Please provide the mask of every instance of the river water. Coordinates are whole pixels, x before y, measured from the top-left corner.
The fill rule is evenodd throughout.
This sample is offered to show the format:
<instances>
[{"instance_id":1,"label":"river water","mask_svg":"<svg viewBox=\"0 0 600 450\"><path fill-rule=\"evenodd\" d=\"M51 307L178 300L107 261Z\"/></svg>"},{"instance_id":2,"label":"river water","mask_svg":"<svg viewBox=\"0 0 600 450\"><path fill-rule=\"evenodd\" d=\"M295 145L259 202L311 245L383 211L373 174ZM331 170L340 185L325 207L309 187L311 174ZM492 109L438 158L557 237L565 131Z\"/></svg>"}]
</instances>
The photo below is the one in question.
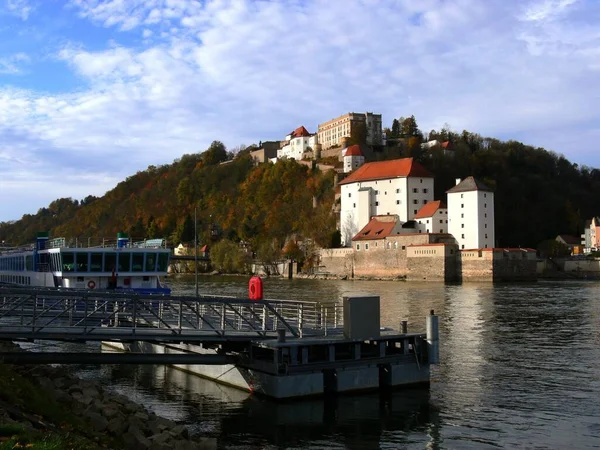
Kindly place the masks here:
<instances>
[{"instance_id":1,"label":"river water","mask_svg":"<svg viewBox=\"0 0 600 450\"><path fill-rule=\"evenodd\" d=\"M189 424L192 431L216 438L220 449L285 449L289 448L358 449L486 449L490 448L573 449L600 448L600 282L575 281L493 285L489 284L446 285L442 284L369 281L340 281L267 279L264 283L265 298L275 298L338 301L345 295L380 295L382 325L398 328L401 319L408 319L410 332L425 330L425 317L432 308L440 318L440 363L433 371L430 389L407 389L384 395L343 396L331 401L315 400L279 404L164 367L130 366L78 367L79 376L95 379L143 404L159 414ZM247 292L247 279L238 277L200 277L199 293L244 296ZM194 277L179 276L168 279L175 294L194 294Z\"/></svg>"}]
</instances>

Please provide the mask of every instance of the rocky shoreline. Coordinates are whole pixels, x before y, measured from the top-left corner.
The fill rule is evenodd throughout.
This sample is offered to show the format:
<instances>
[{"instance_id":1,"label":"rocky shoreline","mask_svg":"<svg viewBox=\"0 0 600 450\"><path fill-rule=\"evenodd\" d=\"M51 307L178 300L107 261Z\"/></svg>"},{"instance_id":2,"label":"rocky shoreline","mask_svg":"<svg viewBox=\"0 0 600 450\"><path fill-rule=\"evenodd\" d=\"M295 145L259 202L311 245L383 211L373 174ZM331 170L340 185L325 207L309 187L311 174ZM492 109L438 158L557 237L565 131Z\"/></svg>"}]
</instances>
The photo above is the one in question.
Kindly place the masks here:
<instances>
[{"instance_id":1,"label":"rocky shoreline","mask_svg":"<svg viewBox=\"0 0 600 450\"><path fill-rule=\"evenodd\" d=\"M120 394L110 392L95 382L75 377L62 367L43 365L14 366L7 366L17 374L30 381L56 402L58 407L76 415L85 425L78 433L105 448L123 448L135 450L157 450L184 449L210 450L218 448L216 439L191 436L186 426L159 416ZM64 424L52 424L42 411L28 411L23 406L13 405L0 401L0 424L20 424L26 429L35 429L46 428L50 431L64 428ZM0 342L0 352L23 351L18 345L11 342ZM112 444L100 444L108 437ZM0 397L4 398L4 393L0 392Z\"/></svg>"}]
</instances>

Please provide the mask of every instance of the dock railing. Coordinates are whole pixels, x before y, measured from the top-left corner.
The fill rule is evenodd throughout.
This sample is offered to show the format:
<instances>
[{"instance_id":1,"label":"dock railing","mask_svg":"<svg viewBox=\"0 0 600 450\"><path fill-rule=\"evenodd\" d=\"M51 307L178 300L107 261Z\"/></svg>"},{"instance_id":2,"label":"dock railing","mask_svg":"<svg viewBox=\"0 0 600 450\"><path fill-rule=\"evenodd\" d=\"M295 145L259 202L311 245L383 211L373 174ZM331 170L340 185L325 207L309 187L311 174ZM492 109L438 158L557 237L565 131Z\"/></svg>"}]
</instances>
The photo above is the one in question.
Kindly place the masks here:
<instances>
[{"instance_id":1,"label":"dock railing","mask_svg":"<svg viewBox=\"0 0 600 450\"><path fill-rule=\"evenodd\" d=\"M197 297L144 295L103 291L8 288L0 288L0 339L56 339L99 340L143 340L193 342L208 340L247 340L276 338L278 329L284 329L294 338L324 336L341 332L343 314L340 305L306 301L276 300L252 300L243 298L206 296Z\"/></svg>"}]
</instances>

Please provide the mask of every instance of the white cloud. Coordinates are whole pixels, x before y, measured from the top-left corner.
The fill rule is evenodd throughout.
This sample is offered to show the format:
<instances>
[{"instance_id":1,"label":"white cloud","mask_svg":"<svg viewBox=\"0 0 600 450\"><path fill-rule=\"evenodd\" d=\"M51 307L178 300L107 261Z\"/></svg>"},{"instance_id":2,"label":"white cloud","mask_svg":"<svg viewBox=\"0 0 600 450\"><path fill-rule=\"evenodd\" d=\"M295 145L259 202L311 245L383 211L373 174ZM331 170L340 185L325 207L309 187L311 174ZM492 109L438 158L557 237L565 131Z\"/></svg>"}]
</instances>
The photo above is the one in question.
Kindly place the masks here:
<instances>
[{"instance_id":1,"label":"white cloud","mask_svg":"<svg viewBox=\"0 0 600 450\"><path fill-rule=\"evenodd\" d=\"M34 8L28 0L5 0L5 7L8 12L19 17L24 21L28 19Z\"/></svg>"},{"instance_id":2,"label":"white cloud","mask_svg":"<svg viewBox=\"0 0 600 450\"><path fill-rule=\"evenodd\" d=\"M10 56L4 57L0 57L0 74L6 74L15 75L23 73L23 66L29 63L30 61L29 57L24 53L17 53Z\"/></svg>"},{"instance_id":3,"label":"white cloud","mask_svg":"<svg viewBox=\"0 0 600 450\"><path fill-rule=\"evenodd\" d=\"M83 42L73 42L57 51L57 58L81 79L77 89L57 95L14 88L0 88L0 139L21 144L1 149L13 168L25 160L29 177L42 168L64 174L84 172L98 175L93 180L77 179L78 188L97 196L123 178L151 164L168 163L185 153L202 151L216 138L231 146L281 138L300 123L313 132L318 124L350 110L382 112L385 126L398 116L414 114L425 132L448 123L453 127L499 137L523 136L522 140L561 152L577 161L580 156L589 164L600 164L594 155L578 153L584 141L568 131L599 117L597 110L600 83L598 75L600 41L594 17L594 3L554 1L555 13L546 2L529 2L525 14L504 0L424 0L417 2L410 0L297 0L275 1L225 0L187 1L177 0L71 0L71 12L113 33L113 40L100 50L89 50ZM68 196L70 187L57 184L38 191L47 195L34 210L59 196ZM15 174L0 167L0 189L10 186ZM134 47L119 44L122 31L140 38ZM571 136L569 140L545 139L544 129ZM14 212L0 210L0 218L14 218Z\"/></svg>"}]
</instances>

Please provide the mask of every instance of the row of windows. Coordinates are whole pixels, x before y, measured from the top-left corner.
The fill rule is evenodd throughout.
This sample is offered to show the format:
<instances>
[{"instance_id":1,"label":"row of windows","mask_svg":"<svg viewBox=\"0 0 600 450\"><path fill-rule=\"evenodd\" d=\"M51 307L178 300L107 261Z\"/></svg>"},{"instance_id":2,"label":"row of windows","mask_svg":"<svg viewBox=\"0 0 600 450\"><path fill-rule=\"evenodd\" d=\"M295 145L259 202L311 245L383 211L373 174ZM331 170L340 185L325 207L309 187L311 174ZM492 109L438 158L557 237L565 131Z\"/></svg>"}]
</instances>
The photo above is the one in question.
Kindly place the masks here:
<instances>
[{"instance_id":1,"label":"row of windows","mask_svg":"<svg viewBox=\"0 0 600 450\"><path fill-rule=\"evenodd\" d=\"M413 193L419 193L419 191L417 188L413 188ZM421 191L424 193L428 193L428 189L426 188L425 188ZM380 193L380 191L379 190L375 190L375 195L379 195ZM396 193L398 194L401 193L401 189L396 189ZM351 198L351 193L348 193L348 197ZM387 195L387 191L384 191L384 195Z\"/></svg>"},{"instance_id":2,"label":"row of windows","mask_svg":"<svg viewBox=\"0 0 600 450\"><path fill-rule=\"evenodd\" d=\"M465 234L461 234L461 238L463 239L465 238ZM484 235L486 239L488 238L488 234L486 234Z\"/></svg>"},{"instance_id":3,"label":"row of windows","mask_svg":"<svg viewBox=\"0 0 600 450\"><path fill-rule=\"evenodd\" d=\"M33 255L18 255L16 256L5 256L0 258L0 270L5 271L18 271L33 270Z\"/></svg>"},{"instance_id":4,"label":"row of windows","mask_svg":"<svg viewBox=\"0 0 600 450\"><path fill-rule=\"evenodd\" d=\"M484 193L484 198L488 197L486 196L488 195ZM464 198L464 194L461 194L461 198Z\"/></svg>"},{"instance_id":5,"label":"row of windows","mask_svg":"<svg viewBox=\"0 0 600 450\"><path fill-rule=\"evenodd\" d=\"M10 283L22 285L31 285L31 277L27 276L11 275L0 275L0 281L6 283Z\"/></svg>"},{"instance_id":6,"label":"row of windows","mask_svg":"<svg viewBox=\"0 0 600 450\"><path fill-rule=\"evenodd\" d=\"M439 222L441 224L443 224L444 222L444 220L440 219ZM428 220L427 218L426 223L429 224L429 219ZM449 223L448 222L448 220L446 220L445 223ZM432 222L433 224L433 219Z\"/></svg>"},{"instance_id":7,"label":"row of windows","mask_svg":"<svg viewBox=\"0 0 600 450\"><path fill-rule=\"evenodd\" d=\"M169 255L167 253L139 252L102 253L91 252L63 252L59 253L52 253L50 259L50 266L52 271L73 272L111 272L114 270L118 272L152 272L156 271L163 272L167 271Z\"/></svg>"}]
</instances>

